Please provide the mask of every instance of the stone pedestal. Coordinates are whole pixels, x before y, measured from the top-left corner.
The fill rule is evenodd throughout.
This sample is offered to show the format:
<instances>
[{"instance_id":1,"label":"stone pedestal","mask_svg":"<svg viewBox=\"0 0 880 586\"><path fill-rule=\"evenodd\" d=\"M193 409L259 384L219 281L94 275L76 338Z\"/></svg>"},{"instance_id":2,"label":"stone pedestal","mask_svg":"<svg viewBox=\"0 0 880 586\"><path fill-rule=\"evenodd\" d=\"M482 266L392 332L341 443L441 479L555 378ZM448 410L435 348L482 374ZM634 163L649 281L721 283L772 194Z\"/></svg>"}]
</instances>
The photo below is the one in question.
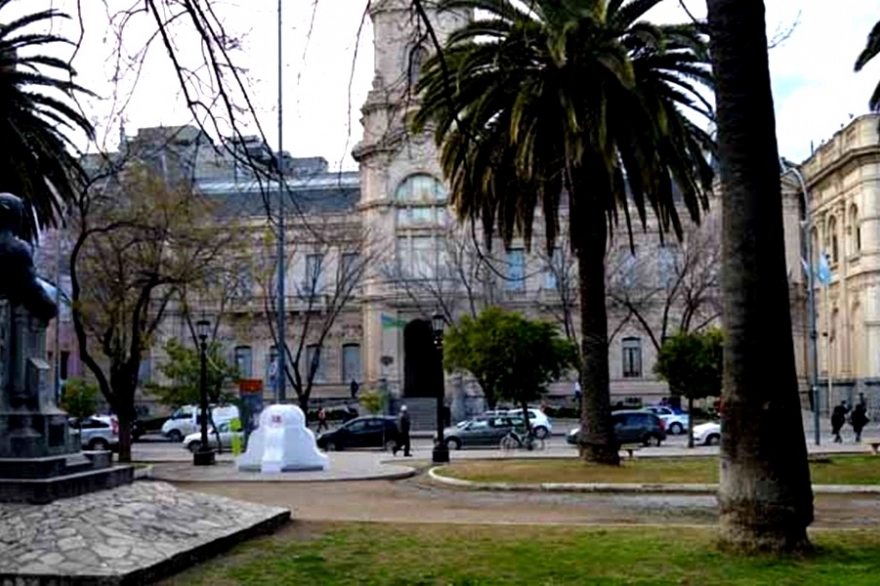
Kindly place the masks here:
<instances>
[{"instance_id":1,"label":"stone pedestal","mask_svg":"<svg viewBox=\"0 0 880 586\"><path fill-rule=\"evenodd\" d=\"M49 386L49 367L46 357L45 333L47 324L20 306L12 307L6 300L0 300L0 502L19 502L42 503L130 483L133 476L132 467L113 467L109 454L101 456L81 452L80 434L71 431L67 414L57 407L53 393Z\"/></svg>"}]
</instances>

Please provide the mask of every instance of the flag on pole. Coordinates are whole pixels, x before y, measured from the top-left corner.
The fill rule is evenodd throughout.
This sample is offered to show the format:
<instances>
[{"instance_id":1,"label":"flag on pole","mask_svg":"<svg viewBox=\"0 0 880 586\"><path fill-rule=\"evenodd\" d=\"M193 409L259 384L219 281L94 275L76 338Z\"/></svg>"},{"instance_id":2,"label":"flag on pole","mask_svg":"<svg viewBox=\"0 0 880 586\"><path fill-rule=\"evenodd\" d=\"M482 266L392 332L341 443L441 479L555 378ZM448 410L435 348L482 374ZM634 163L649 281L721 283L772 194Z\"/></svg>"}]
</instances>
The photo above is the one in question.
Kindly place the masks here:
<instances>
[{"instance_id":1,"label":"flag on pole","mask_svg":"<svg viewBox=\"0 0 880 586\"><path fill-rule=\"evenodd\" d=\"M406 326L406 321L384 313L381 313L381 323L382 329L387 329L402 328Z\"/></svg>"},{"instance_id":2,"label":"flag on pole","mask_svg":"<svg viewBox=\"0 0 880 586\"><path fill-rule=\"evenodd\" d=\"M827 253L822 253L819 257L816 277L823 286L828 286L831 280L832 275L828 259Z\"/></svg>"}]
</instances>

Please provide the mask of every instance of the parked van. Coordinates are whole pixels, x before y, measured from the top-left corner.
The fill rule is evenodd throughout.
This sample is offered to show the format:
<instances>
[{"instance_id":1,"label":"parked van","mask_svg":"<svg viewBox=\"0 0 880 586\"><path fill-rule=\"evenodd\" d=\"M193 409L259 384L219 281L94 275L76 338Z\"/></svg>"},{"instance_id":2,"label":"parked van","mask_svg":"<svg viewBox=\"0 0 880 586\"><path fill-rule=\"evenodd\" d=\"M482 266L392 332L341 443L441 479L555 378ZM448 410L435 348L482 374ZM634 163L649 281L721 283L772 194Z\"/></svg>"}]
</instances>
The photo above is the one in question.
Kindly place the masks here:
<instances>
[{"instance_id":1,"label":"parked van","mask_svg":"<svg viewBox=\"0 0 880 586\"><path fill-rule=\"evenodd\" d=\"M195 405L186 405L175 410L162 427L162 433L165 437L174 442L181 442L185 436L200 431L199 407ZM211 416L215 425L240 417L238 407L234 405L225 405L221 406L214 406L211 410Z\"/></svg>"}]
</instances>

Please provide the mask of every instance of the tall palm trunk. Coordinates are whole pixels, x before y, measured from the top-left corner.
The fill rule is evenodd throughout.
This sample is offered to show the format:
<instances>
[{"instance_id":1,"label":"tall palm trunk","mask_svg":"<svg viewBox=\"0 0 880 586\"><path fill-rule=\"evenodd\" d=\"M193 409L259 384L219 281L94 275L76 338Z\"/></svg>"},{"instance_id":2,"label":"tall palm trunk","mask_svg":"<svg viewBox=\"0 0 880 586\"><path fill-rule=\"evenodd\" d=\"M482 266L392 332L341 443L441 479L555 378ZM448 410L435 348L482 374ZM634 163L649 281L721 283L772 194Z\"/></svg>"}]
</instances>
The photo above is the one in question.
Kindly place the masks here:
<instances>
[{"instance_id":1,"label":"tall palm trunk","mask_svg":"<svg viewBox=\"0 0 880 586\"><path fill-rule=\"evenodd\" d=\"M809 546L805 528L813 521L812 495L796 376L784 252L782 210L777 143L767 55L764 12L762 0L707 0L713 66L715 73L719 156L721 164L724 320L725 332L723 385L720 502L722 542L737 549L783 551L800 549Z\"/></svg>"},{"instance_id":2,"label":"tall palm trunk","mask_svg":"<svg viewBox=\"0 0 880 586\"><path fill-rule=\"evenodd\" d=\"M582 349L581 384L582 388L580 445L581 455L586 461L616 465L620 462L618 448L611 423L607 322L605 280L605 253L608 240L607 219L602 207L577 201L577 197L571 197L570 212L571 232L578 264L581 320Z\"/></svg>"}]
</instances>

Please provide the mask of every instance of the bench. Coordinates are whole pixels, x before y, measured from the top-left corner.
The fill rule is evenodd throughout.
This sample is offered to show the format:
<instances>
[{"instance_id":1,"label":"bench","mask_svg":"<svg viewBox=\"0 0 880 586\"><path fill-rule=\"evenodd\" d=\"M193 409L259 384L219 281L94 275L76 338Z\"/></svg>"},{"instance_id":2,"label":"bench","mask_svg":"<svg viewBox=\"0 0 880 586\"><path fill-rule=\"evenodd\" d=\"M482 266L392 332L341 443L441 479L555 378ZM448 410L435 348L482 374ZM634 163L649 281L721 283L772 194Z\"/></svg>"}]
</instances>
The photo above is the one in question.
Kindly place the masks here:
<instances>
[{"instance_id":1,"label":"bench","mask_svg":"<svg viewBox=\"0 0 880 586\"><path fill-rule=\"evenodd\" d=\"M641 446L634 444L629 445L622 445L619 449L623 451L627 452L628 458L632 460L634 456L634 452L639 450Z\"/></svg>"},{"instance_id":2,"label":"bench","mask_svg":"<svg viewBox=\"0 0 880 586\"><path fill-rule=\"evenodd\" d=\"M864 439L862 443L871 447L873 455L877 456L880 449L880 439L871 439L867 440Z\"/></svg>"}]
</instances>

